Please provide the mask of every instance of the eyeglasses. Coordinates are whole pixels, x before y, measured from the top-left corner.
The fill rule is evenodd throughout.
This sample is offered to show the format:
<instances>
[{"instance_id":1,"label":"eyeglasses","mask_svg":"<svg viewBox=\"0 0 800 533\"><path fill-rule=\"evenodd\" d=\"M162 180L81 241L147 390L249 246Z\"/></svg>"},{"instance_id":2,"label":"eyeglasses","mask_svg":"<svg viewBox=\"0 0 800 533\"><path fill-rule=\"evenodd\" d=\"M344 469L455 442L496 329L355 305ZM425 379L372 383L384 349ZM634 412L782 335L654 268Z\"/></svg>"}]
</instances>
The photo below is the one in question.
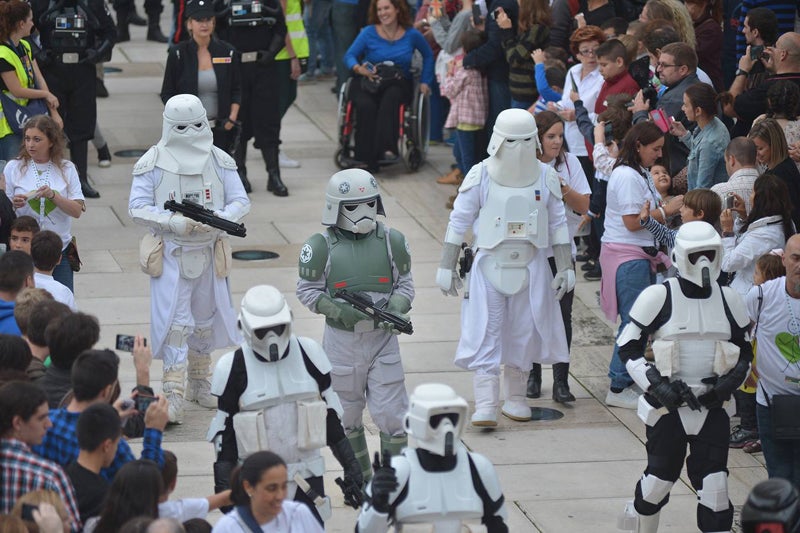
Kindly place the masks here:
<instances>
[{"instance_id":1,"label":"eyeglasses","mask_svg":"<svg viewBox=\"0 0 800 533\"><path fill-rule=\"evenodd\" d=\"M681 66L683 65L672 64L668 64L660 62L658 62L656 66L658 68L665 69L663 68L674 67L676 68Z\"/></svg>"},{"instance_id":2,"label":"eyeglasses","mask_svg":"<svg viewBox=\"0 0 800 533\"><path fill-rule=\"evenodd\" d=\"M584 56L587 57L593 57L596 55L597 49L596 47L595 49L593 49L579 50L579 54Z\"/></svg>"}]
</instances>

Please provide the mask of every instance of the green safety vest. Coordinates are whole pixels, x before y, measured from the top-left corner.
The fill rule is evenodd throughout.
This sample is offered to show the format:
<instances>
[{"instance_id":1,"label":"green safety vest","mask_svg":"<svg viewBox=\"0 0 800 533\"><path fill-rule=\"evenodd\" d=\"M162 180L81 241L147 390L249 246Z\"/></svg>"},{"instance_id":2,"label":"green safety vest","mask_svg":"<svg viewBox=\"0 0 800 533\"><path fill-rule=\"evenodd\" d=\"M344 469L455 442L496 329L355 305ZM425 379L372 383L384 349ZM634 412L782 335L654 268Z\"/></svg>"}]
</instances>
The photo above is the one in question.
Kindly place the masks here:
<instances>
[{"instance_id":1,"label":"green safety vest","mask_svg":"<svg viewBox=\"0 0 800 533\"><path fill-rule=\"evenodd\" d=\"M32 68L32 58L30 45L26 40L21 40L20 44L23 48L31 66L30 76L22 61L15 51L10 47L6 45L0 45L0 58L6 61L13 66L21 85L30 89L35 86L33 78L34 74ZM0 138L4 137L13 133L0 105ZM28 98L16 98L8 91L3 92L20 105L24 106L28 104Z\"/></svg>"},{"instance_id":2,"label":"green safety vest","mask_svg":"<svg viewBox=\"0 0 800 533\"><path fill-rule=\"evenodd\" d=\"M296 57L301 58L309 58L309 47L307 35L304 28L301 4L301 0L287 0L287 6L285 15L286 25ZM275 60L287 60L291 57L285 47L276 55Z\"/></svg>"}]
</instances>

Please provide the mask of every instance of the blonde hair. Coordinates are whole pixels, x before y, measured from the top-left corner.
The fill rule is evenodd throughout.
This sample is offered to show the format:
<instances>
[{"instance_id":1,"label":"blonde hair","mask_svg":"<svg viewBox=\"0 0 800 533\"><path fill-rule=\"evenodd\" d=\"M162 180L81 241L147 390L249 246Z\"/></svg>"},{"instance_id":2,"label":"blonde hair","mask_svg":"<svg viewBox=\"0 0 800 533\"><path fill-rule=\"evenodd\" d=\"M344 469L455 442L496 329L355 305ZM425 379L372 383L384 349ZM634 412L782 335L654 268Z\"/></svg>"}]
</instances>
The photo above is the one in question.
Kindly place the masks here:
<instances>
[{"instance_id":1,"label":"blonde hair","mask_svg":"<svg viewBox=\"0 0 800 533\"><path fill-rule=\"evenodd\" d=\"M23 140L18 157L22 160L21 172L25 172L30 161L31 157L25 146L24 138L28 130L34 128L39 129L47 138L52 144L50 150L49 157L54 166L58 171L65 183L67 183L67 179L65 175L65 166L67 162L64 158L64 154L66 147L66 138L63 131L53 119L46 115L36 115L27 120L23 127Z\"/></svg>"},{"instance_id":2,"label":"blonde hair","mask_svg":"<svg viewBox=\"0 0 800 533\"><path fill-rule=\"evenodd\" d=\"M48 490L37 490L28 493L17 499L10 514L18 518L22 518L22 508L23 504L38 505L44 503L48 503L53 505L63 524L68 527L70 524L71 520L63 501L56 491ZM34 522L24 521L29 531L38 532L38 527Z\"/></svg>"},{"instance_id":3,"label":"blonde hair","mask_svg":"<svg viewBox=\"0 0 800 533\"><path fill-rule=\"evenodd\" d=\"M665 19L671 22L680 37L681 41L691 46L693 49L696 48L696 40L693 22L686 6L678 0L649 0L646 5L648 19Z\"/></svg>"}]
</instances>

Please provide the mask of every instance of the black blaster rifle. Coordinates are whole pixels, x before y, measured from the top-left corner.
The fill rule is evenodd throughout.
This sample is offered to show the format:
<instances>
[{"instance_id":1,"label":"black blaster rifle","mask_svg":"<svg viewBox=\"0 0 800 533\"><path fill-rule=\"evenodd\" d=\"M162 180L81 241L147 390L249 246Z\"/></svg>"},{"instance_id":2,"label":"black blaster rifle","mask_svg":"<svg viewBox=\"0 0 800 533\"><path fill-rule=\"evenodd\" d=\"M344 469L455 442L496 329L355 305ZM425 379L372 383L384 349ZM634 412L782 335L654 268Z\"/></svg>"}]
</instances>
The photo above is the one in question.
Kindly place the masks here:
<instances>
[{"instance_id":1,"label":"black blaster rifle","mask_svg":"<svg viewBox=\"0 0 800 533\"><path fill-rule=\"evenodd\" d=\"M368 299L357 294L349 292L345 289L341 289L334 294L334 298L339 298L350 304L359 311L371 317L378 322L384 322L391 323L396 330L409 335L413 333L413 327L410 321L404 320L392 313L377 307Z\"/></svg>"},{"instance_id":2,"label":"black blaster rifle","mask_svg":"<svg viewBox=\"0 0 800 533\"><path fill-rule=\"evenodd\" d=\"M244 225L240 224L215 216L213 211L206 209L201 205L185 198L182 203L171 200L165 201L164 209L182 214L188 218L223 231L233 236L242 237L246 237L246 229Z\"/></svg>"},{"instance_id":3,"label":"black blaster rifle","mask_svg":"<svg viewBox=\"0 0 800 533\"><path fill-rule=\"evenodd\" d=\"M672 383L673 386L677 386L680 396L683 401L691 410L695 410L699 411L702 406L700 402L693 392L691 388L686 383L680 380Z\"/></svg>"}]
</instances>

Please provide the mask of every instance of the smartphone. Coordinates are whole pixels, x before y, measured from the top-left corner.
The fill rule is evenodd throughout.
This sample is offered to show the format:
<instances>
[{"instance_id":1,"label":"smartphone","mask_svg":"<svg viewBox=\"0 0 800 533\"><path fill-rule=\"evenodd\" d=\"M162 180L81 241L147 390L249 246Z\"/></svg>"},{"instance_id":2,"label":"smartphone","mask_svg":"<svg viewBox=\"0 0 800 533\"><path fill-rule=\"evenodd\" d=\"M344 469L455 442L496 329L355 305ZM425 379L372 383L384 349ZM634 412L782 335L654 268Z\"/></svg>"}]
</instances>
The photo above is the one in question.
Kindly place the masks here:
<instances>
[{"instance_id":1,"label":"smartphone","mask_svg":"<svg viewBox=\"0 0 800 533\"><path fill-rule=\"evenodd\" d=\"M21 520L26 521L35 522L33 514L34 510L38 510L38 506L30 504L24 503L22 505Z\"/></svg>"},{"instance_id":2,"label":"smartphone","mask_svg":"<svg viewBox=\"0 0 800 533\"><path fill-rule=\"evenodd\" d=\"M132 352L133 350L135 340L135 336L129 335L118 334L116 337L116 349L122 351ZM144 346L147 346L147 341L145 337L144 342Z\"/></svg>"},{"instance_id":3,"label":"smartphone","mask_svg":"<svg viewBox=\"0 0 800 533\"><path fill-rule=\"evenodd\" d=\"M760 59L764 51L764 46L762 45L755 45L750 47L750 56L751 60L756 61Z\"/></svg>"},{"instance_id":4,"label":"smartphone","mask_svg":"<svg viewBox=\"0 0 800 533\"><path fill-rule=\"evenodd\" d=\"M605 139L607 143L611 142L613 139L613 128L611 123L609 122L608 122L604 124L604 133Z\"/></svg>"},{"instance_id":5,"label":"smartphone","mask_svg":"<svg viewBox=\"0 0 800 533\"><path fill-rule=\"evenodd\" d=\"M472 12L473 24L477 26L481 24L482 23L482 19L481 10L479 5L474 3L472 6Z\"/></svg>"},{"instance_id":6,"label":"smartphone","mask_svg":"<svg viewBox=\"0 0 800 533\"><path fill-rule=\"evenodd\" d=\"M576 84L572 75L571 73L570 75L570 80L572 88L572 89L574 92L578 92L578 88Z\"/></svg>"},{"instance_id":7,"label":"smartphone","mask_svg":"<svg viewBox=\"0 0 800 533\"><path fill-rule=\"evenodd\" d=\"M144 414L152 403L158 399L154 396L139 394L137 394L135 398L134 397L136 410L140 413Z\"/></svg>"},{"instance_id":8,"label":"smartphone","mask_svg":"<svg viewBox=\"0 0 800 533\"><path fill-rule=\"evenodd\" d=\"M735 205L735 196L732 194L728 194L725 199L725 208L728 209L733 209Z\"/></svg>"}]
</instances>

